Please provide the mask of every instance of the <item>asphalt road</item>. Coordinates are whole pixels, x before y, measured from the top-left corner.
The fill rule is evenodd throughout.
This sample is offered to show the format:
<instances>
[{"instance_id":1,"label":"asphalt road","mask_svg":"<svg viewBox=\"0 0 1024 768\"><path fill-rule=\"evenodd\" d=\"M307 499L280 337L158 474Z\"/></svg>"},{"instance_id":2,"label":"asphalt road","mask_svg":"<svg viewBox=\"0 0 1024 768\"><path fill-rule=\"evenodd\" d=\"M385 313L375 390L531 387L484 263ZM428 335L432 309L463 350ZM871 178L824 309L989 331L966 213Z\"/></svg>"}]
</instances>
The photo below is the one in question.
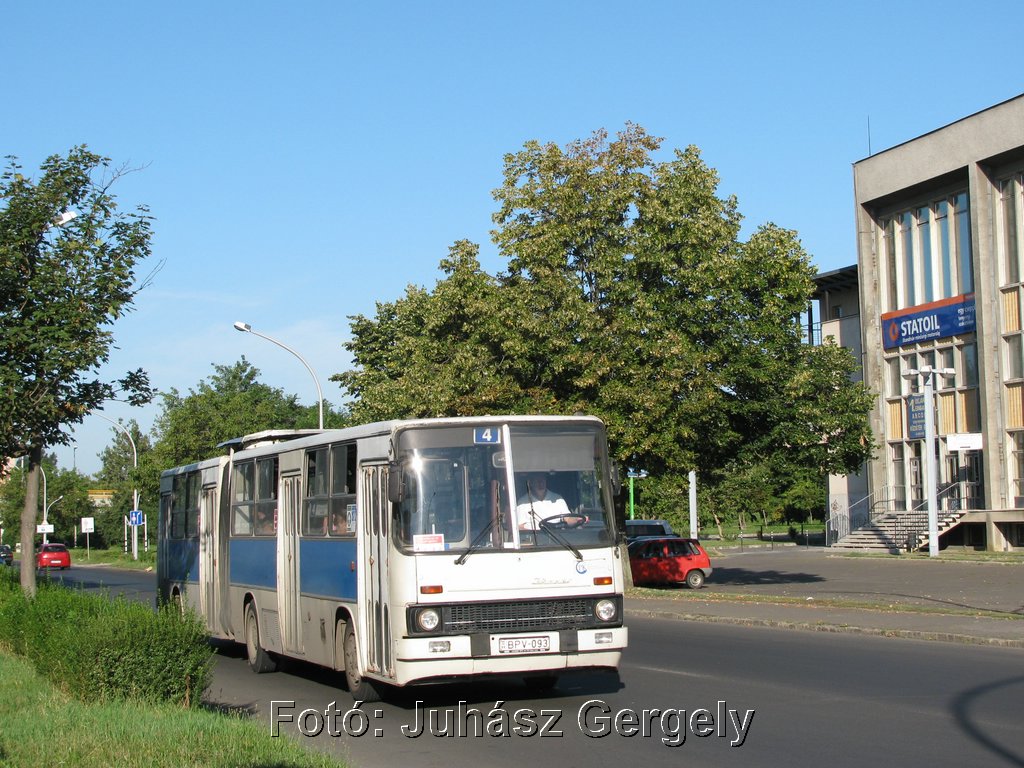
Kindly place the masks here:
<instances>
[{"instance_id":1,"label":"asphalt road","mask_svg":"<svg viewBox=\"0 0 1024 768\"><path fill-rule=\"evenodd\" d=\"M337 675L315 666L289 662L281 673L252 675L237 645L220 646L209 699L218 706L250 712L270 727L276 711L281 734L349 760L359 768L400 765L425 766L586 766L616 764L665 765L862 767L867 760L888 765L1024 766L1024 729L1019 728L1019 706L1024 697L1024 650L970 646L851 635L838 635L636 617L630 619L630 644L619 677L597 674L569 679L550 695L538 697L515 680L409 689L380 704L362 706L365 716L343 717L354 705ZM723 563L726 579L714 582L719 588L748 590L758 585L797 590L816 588L851 595L864 585L853 570L846 585L841 574L851 561L798 552L768 562L766 571L755 560L772 554L744 555ZM949 591L962 589L966 603L975 600L976 579L996 578L986 569L949 571L965 575L962 588L954 583L935 590L938 563L918 563L920 573L903 573L900 562L882 561L908 599L949 599ZM102 569L73 569L62 576L143 600L152 599L152 575ZM442 735L453 728L468 732L487 723L497 735ZM323 725L317 736L302 736L295 720L307 708L307 731Z\"/></svg>"},{"instance_id":2,"label":"asphalt road","mask_svg":"<svg viewBox=\"0 0 1024 768\"><path fill-rule=\"evenodd\" d=\"M857 557L838 555L824 548L780 546L773 550L765 548L734 549L712 557L714 571L703 590L709 594L742 594L807 598L831 598L884 605L909 605L935 608L978 609L1024 615L1024 566L1017 564L955 561L941 558Z\"/></svg>"},{"instance_id":3,"label":"asphalt road","mask_svg":"<svg viewBox=\"0 0 1024 768\"><path fill-rule=\"evenodd\" d=\"M1024 695L1024 652L1014 649L978 648L882 638L838 636L638 618L631 623L631 645L618 678L597 674L569 680L549 696L537 698L515 681L410 689L384 703L362 706L366 720L348 720L353 733L365 727L363 735L345 735L343 716L354 704L336 676L306 665L291 664L285 672L254 676L237 649L219 655L212 697L222 704L251 712L269 727L276 711L280 732L366 768L400 765L455 768L543 766L643 765L762 766L862 768L866 761L888 765L971 766L1024 765L1024 732L1019 726L1019 703ZM491 721L495 706L507 713L532 713L537 731L475 736L473 729ZM295 721L280 719L310 709L326 713L334 701L338 736L329 735L326 715L307 715L308 731L325 724L317 736L302 736ZM273 700L290 702L274 710Z\"/></svg>"}]
</instances>

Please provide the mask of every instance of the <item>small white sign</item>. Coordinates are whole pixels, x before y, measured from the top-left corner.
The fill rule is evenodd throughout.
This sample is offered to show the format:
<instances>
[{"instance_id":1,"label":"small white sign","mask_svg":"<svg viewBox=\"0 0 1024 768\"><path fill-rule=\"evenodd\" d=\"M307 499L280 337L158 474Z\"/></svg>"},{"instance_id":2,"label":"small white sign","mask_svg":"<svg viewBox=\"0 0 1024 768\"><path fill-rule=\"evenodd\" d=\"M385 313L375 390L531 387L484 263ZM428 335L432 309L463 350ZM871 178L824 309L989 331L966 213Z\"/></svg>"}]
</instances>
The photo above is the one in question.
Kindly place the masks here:
<instances>
[{"instance_id":1,"label":"small white sign","mask_svg":"<svg viewBox=\"0 0 1024 768\"><path fill-rule=\"evenodd\" d=\"M444 551L446 548L443 534L418 534L413 536L413 543L414 551L420 552L431 551Z\"/></svg>"},{"instance_id":2,"label":"small white sign","mask_svg":"<svg viewBox=\"0 0 1024 768\"><path fill-rule=\"evenodd\" d=\"M90 533L94 532L94 517L82 517L81 520L81 529L82 533Z\"/></svg>"},{"instance_id":3,"label":"small white sign","mask_svg":"<svg viewBox=\"0 0 1024 768\"><path fill-rule=\"evenodd\" d=\"M949 451L954 452L973 450L982 450L983 442L981 433L960 433L947 435L947 447Z\"/></svg>"},{"instance_id":4,"label":"small white sign","mask_svg":"<svg viewBox=\"0 0 1024 768\"><path fill-rule=\"evenodd\" d=\"M36 527L36 533L43 534L49 534L54 532L54 524L38 524Z\"/></svg>"}]
</instances>

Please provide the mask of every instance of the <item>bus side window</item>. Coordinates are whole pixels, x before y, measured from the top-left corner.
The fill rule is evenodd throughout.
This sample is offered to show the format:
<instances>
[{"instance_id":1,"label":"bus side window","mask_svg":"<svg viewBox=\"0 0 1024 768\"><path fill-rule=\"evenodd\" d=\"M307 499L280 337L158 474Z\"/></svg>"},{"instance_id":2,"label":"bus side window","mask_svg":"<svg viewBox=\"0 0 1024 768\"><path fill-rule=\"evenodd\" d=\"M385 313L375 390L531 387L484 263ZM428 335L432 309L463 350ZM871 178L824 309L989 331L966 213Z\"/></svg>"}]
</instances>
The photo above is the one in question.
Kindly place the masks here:
<instances>
[{"instance_id":1,"label":"bus side window","mask_svg":"<svg viewBox=\"0 0 1024 768\"><path fill-rule=\"evenodd\" d=\"M253 534L253 508L255 492L254 484L254 465L251 461L235 465L232 475L232 535L241 536L248 536Z\"/></svg>"},{"instance_id":2,"label":"bus side window","mask_svg":"<svg viewBox=\"0 0 1024 768\"><path fill-rule=\"evenodd\" d=\"M232 525L232 535L251 536L253 528L251 516L251 506L238 505L233 508Z\"/></svg>"},{"instance_id":3,"label":"bus side window","mask_svg":"<svg viewBox=\"0 0 1024 768\"><path fill-rule=\"evenodd\" d=\"M328 527L328 487L329 472L327 447L307 452L306 459L306 469L305 498L303 503L302 534L306 536L322 537L327 535Z\"/></svg>"}]
</instances>

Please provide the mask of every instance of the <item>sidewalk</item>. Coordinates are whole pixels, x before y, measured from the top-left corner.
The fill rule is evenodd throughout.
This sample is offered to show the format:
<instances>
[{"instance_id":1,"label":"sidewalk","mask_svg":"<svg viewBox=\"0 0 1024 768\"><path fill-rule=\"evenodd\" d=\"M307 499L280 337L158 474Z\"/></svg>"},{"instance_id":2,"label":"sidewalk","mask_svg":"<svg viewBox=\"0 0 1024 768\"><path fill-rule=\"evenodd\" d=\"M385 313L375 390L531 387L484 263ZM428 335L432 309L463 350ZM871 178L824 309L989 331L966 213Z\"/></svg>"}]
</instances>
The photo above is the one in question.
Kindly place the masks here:
<instances>
[{"instance_id":1,"label":"sidewalk","mask_svg":"<svg viewBox=\"0 0 1024 768\"><path fill-rule=\"evenodd\" d=\"M626 598L626 616L642 616L829 632L856 633L928 640L1024 648L1024 569L1021 565L898 558L854 558L835 555L826 550L789 547L713 556L714 571L704 589L694 592L684 587L636 590Z\"/></svg>"}]
</instances>

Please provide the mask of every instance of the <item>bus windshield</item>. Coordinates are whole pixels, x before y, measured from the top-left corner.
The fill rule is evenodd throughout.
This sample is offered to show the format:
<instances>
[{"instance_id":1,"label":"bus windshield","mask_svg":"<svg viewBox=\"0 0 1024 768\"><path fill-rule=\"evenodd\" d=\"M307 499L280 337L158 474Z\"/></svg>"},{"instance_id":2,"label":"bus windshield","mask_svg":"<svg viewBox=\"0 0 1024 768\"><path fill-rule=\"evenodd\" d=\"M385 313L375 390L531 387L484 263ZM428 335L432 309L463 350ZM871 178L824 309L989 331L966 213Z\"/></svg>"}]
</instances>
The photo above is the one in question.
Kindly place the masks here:
<instances>
[{"instance_id":1,"label":"bus windshield","mask_svg":"<svg viewBox=\"0 0 1024 768\"><path fill-rule=\"evenodd\" d=\"M578 548L608 546L615 539L603 435L599 428L591 424L575 425L505 425L411 428L398 433L397 452L404 489L401 502L394 507L397 517L394 529L400 547L413 553L492 548Z\"/></svg>"}]
</instances>

